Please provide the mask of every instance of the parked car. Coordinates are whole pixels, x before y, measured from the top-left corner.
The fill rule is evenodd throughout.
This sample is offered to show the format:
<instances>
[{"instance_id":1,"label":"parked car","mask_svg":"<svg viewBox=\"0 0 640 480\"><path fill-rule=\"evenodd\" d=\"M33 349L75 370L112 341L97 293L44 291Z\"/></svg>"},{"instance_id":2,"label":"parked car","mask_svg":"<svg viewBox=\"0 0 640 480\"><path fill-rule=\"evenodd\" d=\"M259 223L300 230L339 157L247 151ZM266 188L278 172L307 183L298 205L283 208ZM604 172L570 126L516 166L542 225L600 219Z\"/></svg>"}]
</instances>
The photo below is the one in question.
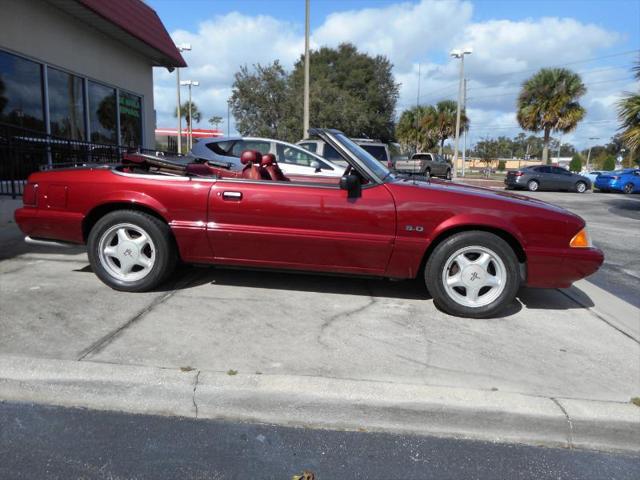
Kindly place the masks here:
<instances>
[{"instance_id":1,"label":"parked car","mask_svg":"<svg viewBox=\"0 0 640 480\"><path fill-rule=\"evenodd\" d=\"M407 160L397 160L394 165L396 171L405 173L415 173L429 176L445 178L449 180L452 178L452 164L441 155L433 153L415 153Z\"/></svg>"},{"instance_id":2,"label":"parked car","mask_svg":"<svg viewBox=\"0 0 640 480\"><path fill-rule=\"evenodd\" d=\"M330 161L337 164L346 166L347 164L339 153L329 144L320 139L304 139L296 144L312 152L317 154ZM391 164L391 157L389 147L387 144L376 140L356 138L352 138L351 140L368 152L375 158L389 167Z\"/></svg>"},{"instance_id":3,"label":"parked car","mask_svg":"<svg viewBox=\"0 0 640 480\"><path fill-rule=\"evenodd\" d=\"M623 192L627 194L636 193L640 193L640 169L636 168L632 168L628 169L618 170L611 172L606 172L596 178L595 187L602 192L617 191Z\"/></svg>"},{"instance_id":4,"label":"parked car","mask_svg":"<svg viewBox=\"0 0 640 480\"><path fill-rule=\"evenodd\" d=\"M224 164L231 163L231 169L240 171L243 167L240 158L242 152L246 150L256 150L264 154L270 153L276 155L276 160L285 174L306 175L316 175L341 177L345 169L345 166L337 165L315 154L290 143L272 139L248 137L213 137L199 140L186 156L191 159L203 159L219 166Z\"/></svg>"},{"instance_id":5,"label":"parked car","mask_svg":"<svg viewBox=\"0 0 640 480\"><path fill-rule=\"evenodd\" d=\"M559 191L572 191L580 193L584 193L591 188L592 184L590 180L584 176L573 173L563 168L553 166L542 165L538 166L532 166L517 170L508 171L504 181L507 189L526 189L530 191L546 190Z\"/></svg>"},{"instance_id":6,"label":"parked car","mask_svg":"<svg viewBox=\"0 0 640 480\"><path fill-rule=\"evenodd\" d=\"M596 178L600 175L605 173L609 173L610 172L600 171L592 171L588 172L582 172L579 174L589 179L592 183L593 186L595 183Z\"/></svg>"},{"instance_id":7,"label":"parked car","mask_svg":"<svg viewBox=\"0 0 640 480\"><path fill-rule=\"evenodd\" d=\"M316 129L311 131L340 152L349 166L342 177L281 175L274 154L248 150L241 153L242 172L197 162L186 166L143 153L127 156L121 165L50 170L31 174L24 189L23 206L15 212L16 222L25 235L45 241L86 244L92 271L106 284L117 290L132 292L152 290L168 278L177 262L285 269L423 280L437 306L450 314L478 318L495 316L512 303L519 287L564 288L596 271L604 260L603 253L592 245L583 219L563 209L528 198L436 180L422 181L396 177L389 169L338 130Z\"/></svg>"}]
</instances>

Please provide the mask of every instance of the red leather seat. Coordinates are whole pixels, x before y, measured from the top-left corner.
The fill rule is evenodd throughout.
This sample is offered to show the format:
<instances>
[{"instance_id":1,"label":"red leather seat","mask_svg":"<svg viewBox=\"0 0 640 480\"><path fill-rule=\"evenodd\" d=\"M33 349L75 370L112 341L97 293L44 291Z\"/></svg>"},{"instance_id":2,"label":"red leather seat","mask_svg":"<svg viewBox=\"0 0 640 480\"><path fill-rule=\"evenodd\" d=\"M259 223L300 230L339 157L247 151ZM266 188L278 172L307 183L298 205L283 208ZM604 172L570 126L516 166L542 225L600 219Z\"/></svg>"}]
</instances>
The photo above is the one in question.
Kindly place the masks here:
<instances>
[{"instance_id":1,"label":"red leather seat","mask_svg":"<svg viewBox=\"0 0 640 480\"><path fill-rule=\"evenodd\" d=\"M260 170L259 166L262 159L262 155L259 151L255 150L246 150L241 153L240 159L241 163L245 166L242 171L242 178L250 179L255 180L263 180L263 175Z\"/></svg>"},{"instance_id":2,"label":"red leather seat","mask_svg":"<svg viewBox=\"0 0 640 480\"><path fill-rule=\"evenodd\" d=\"M276 161L276 158L274 154L269 153L262 156L261 165L268 174L270 179L274 181L290 181L283 173Z\"/></svg>"}]
</instances>

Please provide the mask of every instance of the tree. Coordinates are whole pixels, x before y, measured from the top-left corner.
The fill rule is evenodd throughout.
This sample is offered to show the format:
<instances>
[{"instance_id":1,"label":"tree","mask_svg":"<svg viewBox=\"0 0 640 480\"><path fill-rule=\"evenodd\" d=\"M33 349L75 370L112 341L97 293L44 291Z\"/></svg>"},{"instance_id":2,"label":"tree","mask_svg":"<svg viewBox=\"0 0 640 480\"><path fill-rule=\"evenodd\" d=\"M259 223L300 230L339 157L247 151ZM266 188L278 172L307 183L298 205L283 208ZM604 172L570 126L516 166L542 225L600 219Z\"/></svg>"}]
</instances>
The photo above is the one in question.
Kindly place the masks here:
<instances>
[{"instance_id":1,"label":"tree","mask_svg":"<svg viewBox=\"0 0 640 480\"><path fill-rule=\"evenodd\" d=\"M286 139L291 140L292 138L287 129L286 120L290 114L289 105L288 76L277 60L266 66L258 64L253 66L253 72L245 65L236 73L232 89L231 107L236 123L237 130L244 136L259 136Z\"/></svg>"},{"instance_id":2,"label":"tree","mask_svg":"<svg viewBox=\"0 0 640 480\"><path fill-rule=\"evenodd\" d=\"M394 139L395 108L399 94L399 84L395 82L392 70L393 66L387 58L379 55L374 57L358 51L354 45L346 43L334 48L325 47L310 52L310 125L314 127L331 127L340 129L351 137L362 137L378 139L388 142ZM302 55L295 65L289 80L290 92L288 110L288 131L293 141L302 138L304 70L304 58Z\"/></svg>"},{"instance_id":3,"label":"tree","mask_svg":"<svg viewBox=\"0 0 640 480\"><path fill-rule=\"evenodd\" d=\"M437 144L437 138L431 135L433 132L425 129L422 119L426 117L429 109L434 107L416 106L402 113L396 126L395 133L397 139L404 151L428 151L433 149Z\"/></svg>"},{"instance_id":4,"label":"tree","mask_svg":"<svg viewBox=\"0 0 640 480\"><path fill-rule=\"evenodd\" d=\"M575 153L572 158L569 166L569 170L573 172L580 172L582 169L582 157L579 153Z\"/></svg>"},{"instance_id":5,"label":"tree","mask_svg":"<svg viewBox=\"0 0 640 480\"><path fill-rule=\"evenodd\" d=\"M444 143L447 139L455 136L455 132L457 112L457 103L452 100L444 100L439 102L433 107L427 107L426 114L423 118L421 124L425 131L430 132L429 136L437 139L439 147L439 153L442 154ZM460 132L468 129L469 122L463 109L461 114Z\"/></svg>"},{"instance_id":6,"label":"tree","mask_svg":"<svg viewBox=\"0 0 640 480\"><path fill-rule=\"evenodd\" d=\"M563 133L567 133L575 129L577 125L585 116L585 109L578 103L578 99L586 93L586 88L579 75L565 68L555 68L551 69L542 69L524 83L520 92L517 103L517 118L520 125L523 129L537 132L544 132L542 160L549 165L550 159L548 154L551 132L556 131Z\"/></svg>"},{"instance_id":7,"label":"tree","mask_svg":"<svg viewBox=\"0 0 640 480\"><path fill-rule=\"evenodd\" d=\"M194 102L191 102L191 118L189 118L189 101L187 101L182 104L180 109L181 117L186 119L187 125L188 130L191 128L192 120L196 123L200 122L202 115L197 106ZM178 111L174 112L174 117L177 118L177 112Z\"/></svg>"},{"instance_id":8,"label":"tree","mask_svg":"<svg viewBox=\"0 0 640 480\"><path fill-rule=\"evenodd\" d=\"M220 125L223 121L223 117L219 116L213 116L208 119L208 123L209 123L216 129L218 129L219 123Z\"/></svg>"},{"instance_id":9,"label":"tree","mask_svg":"<svg viewBox=\"0 0 640 480\"><path fill-rule=\"evenodd\" d=\"M602 170L609 171L613 171L615 168L615 157L610 155L609 154L604 160L602 164Z\"/></svg>"},{"instance_id":10,"label":"tree","mask_svg":"<svg viewBox=\"0 0 640 480\"><path fill-rule=\"evenodd\" d=\"M622 135L622 139L626 146L631 150L632 154L636 152L640 147L640 92L638 93L629 93L622 99L618 103L618 115L621 122ZM636 79L640 81L640 60L638 60L633 68Z\"/></svg>"}]
</instances>

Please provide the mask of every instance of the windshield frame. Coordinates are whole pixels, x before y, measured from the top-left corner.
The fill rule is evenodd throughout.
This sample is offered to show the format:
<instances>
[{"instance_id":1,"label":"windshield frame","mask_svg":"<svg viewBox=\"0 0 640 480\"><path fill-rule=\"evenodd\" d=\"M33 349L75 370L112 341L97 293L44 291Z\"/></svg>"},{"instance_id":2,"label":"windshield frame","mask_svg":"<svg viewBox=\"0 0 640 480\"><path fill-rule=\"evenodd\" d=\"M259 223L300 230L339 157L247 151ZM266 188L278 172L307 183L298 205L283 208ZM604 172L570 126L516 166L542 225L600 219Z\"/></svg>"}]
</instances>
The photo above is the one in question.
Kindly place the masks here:
<instances>
[{"instance_id":1,"label":"windshield frame","mask_svg":"<svg viewBox=\"0 0 640 480\"><path fill-rule=\"evenodd\" d=\"M319 129L311 129L310 132L319 136L334 147L352 167L375 183L380 184L395 178L391 171L382 163L348 137L348 136L339 130Z\"/></svg>"}]
</instances>

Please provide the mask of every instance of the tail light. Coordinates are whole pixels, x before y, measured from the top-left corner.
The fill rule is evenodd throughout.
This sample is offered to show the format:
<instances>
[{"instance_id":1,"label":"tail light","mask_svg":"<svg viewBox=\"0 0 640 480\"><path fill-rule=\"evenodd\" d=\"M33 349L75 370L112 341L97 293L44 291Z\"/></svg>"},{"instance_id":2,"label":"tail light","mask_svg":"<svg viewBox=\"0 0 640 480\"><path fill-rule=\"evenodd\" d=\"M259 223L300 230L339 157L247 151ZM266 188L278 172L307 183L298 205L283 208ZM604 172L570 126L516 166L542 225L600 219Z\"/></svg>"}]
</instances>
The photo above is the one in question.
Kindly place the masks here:
<instances>
[{"instance_id":1,"label":"tail light","mask_svg":"<svg viewBox=\"0 0 640 480\"><path fill-rule=\"evenodd\" d=\"M591 240L586 227L578 232L570 241L570 247L575 248L588 248L592 246Z\"/></svg>"},{"instance_id":2,"label":"tail light","mask_svg":"<svg viewBox=\"0 0 640 480\"><path fill-rule=\"evenodd\" d=\"M515 171L513 175L517 177L519 177L525 174L524 173L524 172L519 171Z\"/></svg>"},{"instance_id":3,"label":"tail light","mask_svg":"<svg viewBox=\"0 0 640 480\"><path fill-rule=\"evenodd\" d=\"M37 200L37 195L36 195L38 184L28 183L24 186L23 197L23 205L36 206Z\"/></svg>"}]
</instances>

